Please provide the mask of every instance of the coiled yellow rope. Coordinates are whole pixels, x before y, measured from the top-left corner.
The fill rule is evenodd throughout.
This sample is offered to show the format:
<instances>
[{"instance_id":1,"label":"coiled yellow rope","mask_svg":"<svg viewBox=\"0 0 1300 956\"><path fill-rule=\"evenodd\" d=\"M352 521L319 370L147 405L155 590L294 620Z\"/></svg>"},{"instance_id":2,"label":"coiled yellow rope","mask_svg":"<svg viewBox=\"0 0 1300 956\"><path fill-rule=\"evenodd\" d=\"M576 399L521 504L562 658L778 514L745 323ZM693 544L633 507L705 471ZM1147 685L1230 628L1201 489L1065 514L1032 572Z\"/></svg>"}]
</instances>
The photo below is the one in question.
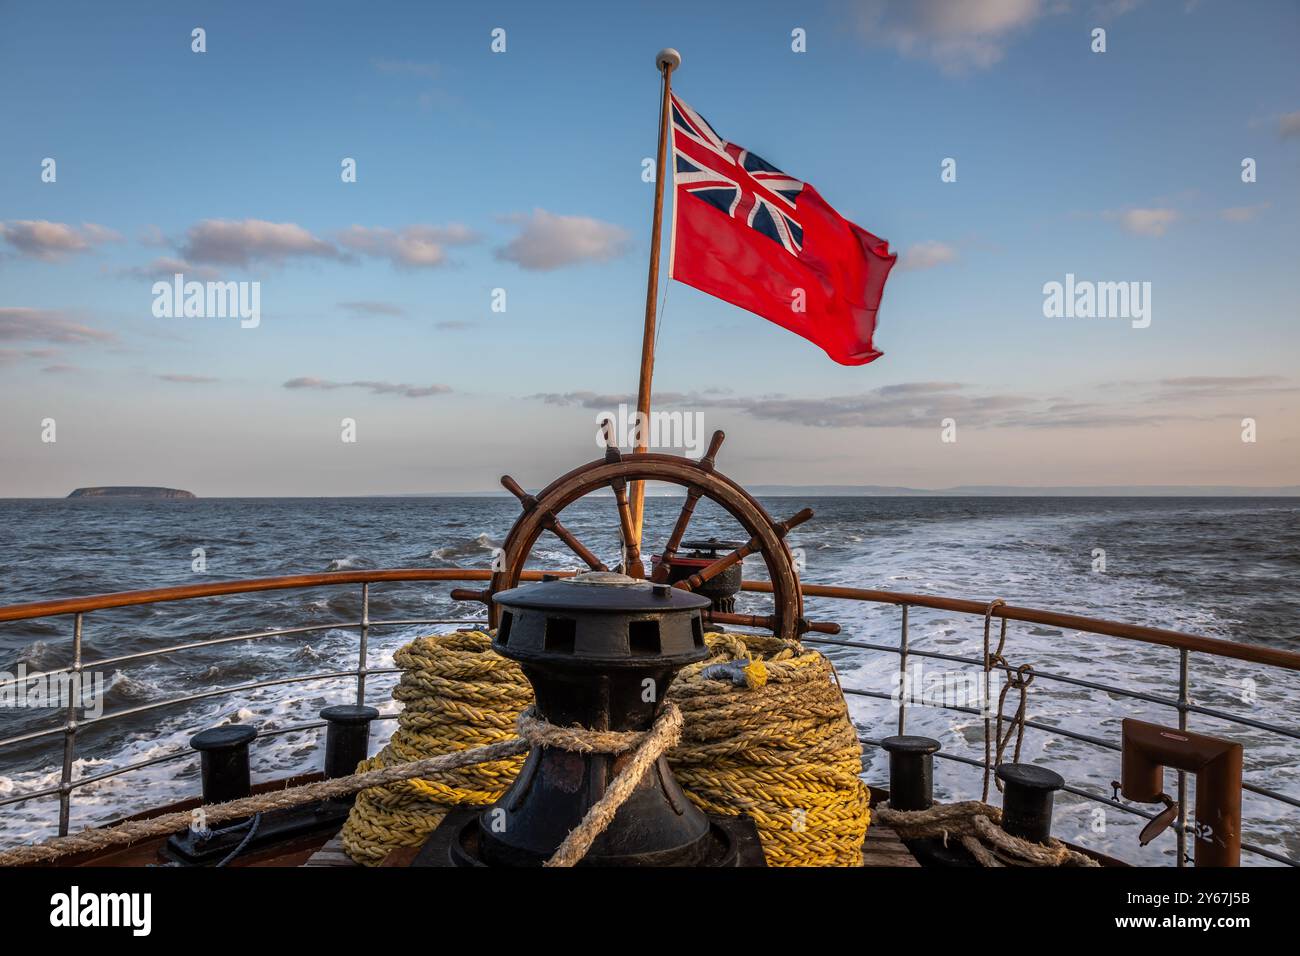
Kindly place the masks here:
<instances>
[{"instance_id":1,"label":"coiled yellow rope","mask_svg":"<svg viewBox=\"0 0 1300 956\"><path fill-rule=\"evenodd\" d=\"M395 653L395 661L403 672L392 696L404 704L397 731L380 753L357 766L360 772L512 739L520 712L533 702L531 688L517 664L492 652L490 635L476 630L418 638ZM500 797L517 775L525 759L521 756L464 767L427 779L418 779L361 791L340 836L344 849L355 862L377 866L393 848L421 845L453 806L490 804Z\"/></svg>"},{"instance_id":2,"label":"coiled yellow rope","mask_svg":"<svg viewBox=\"0 0 1300 956\"><path fill-rule=\"evenodd\" d=\"M756 821L769 865L858 866L869 818L867 789L858 778L862 752L829 661L799 645L757 635L706 634L710 659L683 670L670 687L669 697L682 711L685 721L682 742L668 754L676 775L690 798L706 812L728 815L748 814ZM367 770L510 739L519 713L532 702L532 691L518 666L491 651L489 634L475 631L418 638L394 656L403 673L393 696L404 704L397 731L386 748L357 769ZM342 833L343 847L355 862L376 866L393 848L420 845L453 806L491 803L501 796L522 766L522 757L448 771L431 780L413 780L360 793Z\"/></svg>"},{"instance_id":3,"label":"coiled yellow rope","mask_svg":"<svg viewBox=\"0 0 1300 956\"><path fill-rule=\"evenodd\" d=\"M860 780L862 750L831 664L824 656L797 643L760 635L706 634L711 658L683 669L670 687L668 697L681 708L685 721L682 743L668 755L675 774L690 798L706 812L724 815L748 814L756 824L769 866L861 866L863 844L870 819L868 788ZM733 662L731 684L717 680Z\"/></svg>"}]
</instances>

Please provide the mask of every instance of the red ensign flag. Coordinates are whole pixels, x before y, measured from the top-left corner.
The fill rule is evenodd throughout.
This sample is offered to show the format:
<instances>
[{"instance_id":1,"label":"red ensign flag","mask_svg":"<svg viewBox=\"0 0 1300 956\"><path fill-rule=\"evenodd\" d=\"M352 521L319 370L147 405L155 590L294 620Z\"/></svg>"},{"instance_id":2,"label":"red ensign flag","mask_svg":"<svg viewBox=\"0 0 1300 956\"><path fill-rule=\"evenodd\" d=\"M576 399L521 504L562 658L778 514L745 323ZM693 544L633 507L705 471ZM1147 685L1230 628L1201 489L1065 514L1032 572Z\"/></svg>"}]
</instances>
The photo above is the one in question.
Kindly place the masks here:
<instances>
[{"instance_id":1,"label":"red ensign flag","mask_svg":"<svg viewBox=\"0 0 1300 956\"><path fill-rule=\"evenodd\" d=\"M871 343L884 284L896 258L886 242L840 216L810 184L793 179L755 154L720 138L708 123L674 94L672 100L674 163L674 216L669 276L753 312L819 345L834 361L847 365L863 365L883 355Z\"/></svg>"}]
</instances>

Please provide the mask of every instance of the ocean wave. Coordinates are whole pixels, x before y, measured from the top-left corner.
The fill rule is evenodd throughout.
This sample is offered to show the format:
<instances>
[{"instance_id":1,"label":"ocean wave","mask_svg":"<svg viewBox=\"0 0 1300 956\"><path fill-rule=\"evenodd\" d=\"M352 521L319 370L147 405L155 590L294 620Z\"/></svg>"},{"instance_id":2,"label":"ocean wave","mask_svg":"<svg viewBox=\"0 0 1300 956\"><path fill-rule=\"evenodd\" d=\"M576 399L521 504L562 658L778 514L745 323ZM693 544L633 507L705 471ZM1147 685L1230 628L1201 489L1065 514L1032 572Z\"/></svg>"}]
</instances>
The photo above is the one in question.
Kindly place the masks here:
<instances>
[{"instance_id":1,"label":"ocean wave","mask_svg":"<svg viewBox=\"0 0 1300 956\"><path fill-rule=\"evenodd\" d=\"M57 641L41 639L31 642L18 650L8 665L7 669L16 672L21 665L29 672L43 671L62 666L68 655L68 648L66 642L61 644Z\"/></svg>"},{"instance_id":2,"label":"ocean wave","mask_svg":"<svg viewBox=\"0 0 1300 956\"><path fill-rule=\"evenodd\" d=\"M499 545L486 531L471 538L465 537L430 552L427 558L442 561L450 561L460 558L473 557L492 553Z\"/></svg>"},{"instance_id":3,"label":"ocean wave","mask_svg":"<svg viewBox=\"0 0 1300 956\"><path fill-rule=\"evenodd\" d=\"M139 678L134 678L117 669L113 674L104 690L105 705L132 705L162 697L162 690L155 684Z\"/></svg>"},{"instance_id":4,"label":"ocean wave","mask_svg":"<svg viewBox=\"0 0 1300 956\"><path fill-rule=\"evenodd\" d=\"M325 569L327 571L339 571L361 569L373 567L373 564L367 560L357 555L350 555L346 557L331 560Z\"/></svg>"}]
</instances>

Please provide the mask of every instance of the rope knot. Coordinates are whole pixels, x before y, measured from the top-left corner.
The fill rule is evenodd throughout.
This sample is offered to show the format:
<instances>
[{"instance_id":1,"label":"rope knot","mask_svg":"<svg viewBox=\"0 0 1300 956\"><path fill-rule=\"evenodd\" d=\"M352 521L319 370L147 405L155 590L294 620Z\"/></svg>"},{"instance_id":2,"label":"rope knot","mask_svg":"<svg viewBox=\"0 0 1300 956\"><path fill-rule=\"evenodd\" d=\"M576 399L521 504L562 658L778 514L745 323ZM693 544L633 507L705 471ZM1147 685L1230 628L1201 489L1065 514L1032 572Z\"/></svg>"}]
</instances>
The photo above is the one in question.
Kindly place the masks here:
<instances>
[{"instance_id":1,"label":"rope knot","mask_svg":"<svg viewBox=\"0 0 1300 956\"><path fill-rule=\"evenodd\" d=\"M637 748L653 734L661 734L669 738L664 749L669 749L680 740L683 719L679 708L673 702L667 702L649 731L613 731L592 729L575 724L567 727L550 723L540 716L534 704L521 712L516 725L518 734L533 747L546 746L581 753L620 754Z\"/></svg>"},{"instance_id":2,"label":"rope knot","mask_svg":"<svg viewBox=\"0 0 1300 956\"><path fill-rule=\"evenodd\" d=\"M674 702L666 702L649 730L644 732L599 731L579 726L563 727L552 724L537 716L534 706L521 713L518 726L520 735L533 746L549 746L576 752L618 754L631 751L630 757L600 799L589 808L579 825L572 830L544 866L549 867L571 867L582 859L596 839L611 823L618 809L630 796L651 766L681 740L683 714Z\"/></svg>"}]
</instances>

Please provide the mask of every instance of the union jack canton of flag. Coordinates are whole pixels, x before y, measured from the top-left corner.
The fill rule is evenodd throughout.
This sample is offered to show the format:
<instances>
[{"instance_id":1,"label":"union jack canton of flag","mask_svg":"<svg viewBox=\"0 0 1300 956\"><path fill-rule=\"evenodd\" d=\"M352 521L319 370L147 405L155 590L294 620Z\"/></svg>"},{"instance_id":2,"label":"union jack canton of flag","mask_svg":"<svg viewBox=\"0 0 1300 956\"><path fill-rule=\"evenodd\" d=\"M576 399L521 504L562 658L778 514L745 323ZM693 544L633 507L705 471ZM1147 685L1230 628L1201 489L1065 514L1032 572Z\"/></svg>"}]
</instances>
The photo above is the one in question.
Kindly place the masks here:
<instances>
[{"instance_id":1,"label":"union jack canton of flag","mask_svg":"<svg viewBox=\"0 0 1300 956\"><path fill-rule=\"evenodd\" d=\"M794 256L798 254L803 244L803 227L795 217L796 201L805 184L789 176L751 151L723 140L697 112L674 96L672 107L675 154L675 184L779 243Z\"/></svg>"}]
</instances>

